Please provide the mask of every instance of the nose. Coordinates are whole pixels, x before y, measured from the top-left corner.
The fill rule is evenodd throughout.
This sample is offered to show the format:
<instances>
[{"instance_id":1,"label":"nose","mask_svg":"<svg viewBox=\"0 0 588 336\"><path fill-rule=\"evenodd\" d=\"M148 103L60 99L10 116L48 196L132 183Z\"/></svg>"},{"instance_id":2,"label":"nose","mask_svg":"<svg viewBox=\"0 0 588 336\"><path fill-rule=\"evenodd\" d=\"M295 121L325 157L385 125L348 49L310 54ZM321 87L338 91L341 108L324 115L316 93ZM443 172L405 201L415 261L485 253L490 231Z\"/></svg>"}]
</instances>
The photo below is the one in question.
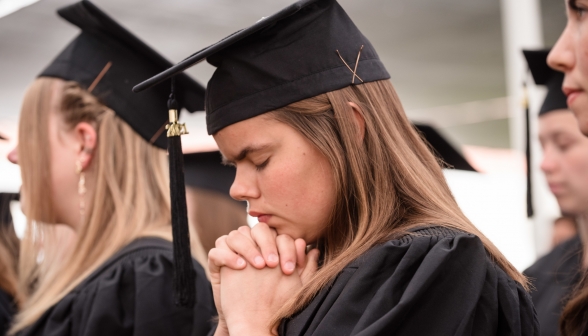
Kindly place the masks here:
<instances>
[{"instance_id":1,"label":"nose","mask_svg":"<svg viewBox=\"0 0 588 336\"><path fill-rule=\"evenodd\" d=\"M257 185L257 179L255 175L255 169L239 168L239 165L237 168L235 179L230 189L230 196L234 199L240 201L250 201L248 200L259 198L260 194L260 191Z\"/></svg>"},{"instance_id":2,"label":"nose","mask_svg":"<svg viewBox=\"0 0 588 336\"><path fill-rule=\"evenodd\" d=\"M18 164L18 146L14 146L16 147L8 153L7 158L10 162L14 164Z\"/></svg>"},{"instance_id":3,"label":"nose","mask_svg":"<svg viewBox=\"0 0 588 336\"><path fill-rule=\"evenodd\" d=\"M557 170L558 166L558 159L554 157L554 155L553 150L548 147L545 147L543 153L543 157L542 161L540 165L540 169L547 175L554 173Z\"/></svg>"},{"instance_id":4,"label":"nose","mask_svg":"<svg viewBox=\"0 0 588 336\"><path fill-rule=\"evenodd\" d=\"M548 56L547 62L550 67L558 71L566 73L573 69L575 65L575 57L573 40L572 35L572 30L570 27L569 23L568 23L555 45L552 49Z\"/></svg>"}]
</instances>

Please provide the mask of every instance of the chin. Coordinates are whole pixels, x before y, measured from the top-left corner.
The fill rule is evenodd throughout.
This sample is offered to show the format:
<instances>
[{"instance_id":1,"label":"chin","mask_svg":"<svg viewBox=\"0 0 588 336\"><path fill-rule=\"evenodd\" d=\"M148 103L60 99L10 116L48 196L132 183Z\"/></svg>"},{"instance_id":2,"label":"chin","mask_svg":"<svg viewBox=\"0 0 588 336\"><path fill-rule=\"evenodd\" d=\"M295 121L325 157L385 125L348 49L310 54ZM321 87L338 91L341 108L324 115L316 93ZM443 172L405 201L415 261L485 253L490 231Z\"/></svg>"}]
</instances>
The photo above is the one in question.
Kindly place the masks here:
<instances>
[{"instance_id":1,"label":"chin","mask_svg":"<svg viewBox=\"0 0 588 336\"><path fill-rule=\"evenodd\" d=\"M579 205L571 202L558 202L559 204L560 209L562 213L568 216L577 216L587 212L588 211L588 207Z\"/></svg>"}]
</instances>

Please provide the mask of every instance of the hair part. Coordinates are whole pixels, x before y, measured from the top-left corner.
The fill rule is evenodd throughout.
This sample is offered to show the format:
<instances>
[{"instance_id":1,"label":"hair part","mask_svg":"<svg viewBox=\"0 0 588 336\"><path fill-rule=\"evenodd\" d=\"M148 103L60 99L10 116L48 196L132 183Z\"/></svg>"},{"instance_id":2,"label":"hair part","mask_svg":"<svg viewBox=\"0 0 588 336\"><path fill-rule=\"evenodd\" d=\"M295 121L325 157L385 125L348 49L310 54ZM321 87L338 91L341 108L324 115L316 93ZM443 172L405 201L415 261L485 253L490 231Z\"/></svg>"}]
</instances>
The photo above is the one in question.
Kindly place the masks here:
<instances>
[{"instance_id":1,"label":"hair part","mask_svg":"<svg viewBox=\"0 0 588 336\"><path fill-rule=\"evenodd\" d=\"M527 289L528 285L525 277L513 267L499 251L464 215L455 200L446 182L439 162L406 117L398 97L390 81L384 80L351 86L297 102L266 114L294 128L313 143L329 161L332 167L336 186L337 197L330 221L319 243L324 264L309 282L278 311L272 322L273 326L303 309L321 289L325 288L348 264L374 246L407 233L410 228L425 225L438 225L474 234L480 238L492 260L512 278ZM357 104L365 121L364 137L362 142L358 141L358 128L349 102Z\"/></svg>"},{"instance_id":2,"label":"hair part","mask_svg":"<svg viewBox=\"0 0 588 336\"><path fill-rule=\"evenodd\" d=\"M60 300L117 251L132 241L143 236L157 236L171 240L169 185L167 173L167 159L165 151L151 145L137 134L134 130L94 96L74 82L68 82L55 78L39 77L28 89L22 107L19 128L19 163L21 168L23 184L22 191L26 199L24 209L28 222L21 250L20 270L23 277L21 288L35 288L29 292L22 310L15 318L15 323L10 332L12 334L32 324L48 309ZM90 176L95 187L92 195L87 195L85 221L79 226L75 238L71 238L71 246L44 256L45 260L38 265L37 258L44 247L55 246L56 238L48 233L55 227L50 180L50 157L48 128L50 113L54 113L73 129L79 122L88 122L96 128L98 140L91 165L95 173ZM44 268L57 255L65 256L60 264Z\"/></svg>"}]
</instances>

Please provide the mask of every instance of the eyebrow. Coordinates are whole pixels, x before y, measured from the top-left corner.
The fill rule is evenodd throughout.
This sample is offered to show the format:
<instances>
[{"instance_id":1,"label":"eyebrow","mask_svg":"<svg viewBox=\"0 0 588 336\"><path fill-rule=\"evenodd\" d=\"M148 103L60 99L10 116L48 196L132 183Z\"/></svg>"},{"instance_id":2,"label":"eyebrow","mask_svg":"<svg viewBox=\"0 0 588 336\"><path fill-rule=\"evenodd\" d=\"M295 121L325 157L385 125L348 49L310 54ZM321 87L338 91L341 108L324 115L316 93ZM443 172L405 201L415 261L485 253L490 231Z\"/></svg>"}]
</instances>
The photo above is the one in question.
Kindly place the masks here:
<instances>
[{"instance_id":1,"label":"eyebrow","mask_svg":"<svg viewBox=\"0 0 588 336\"><path fill-rule=\"evenodd\" d=\"M269 147L271 145L266 144L264 145L254 145L248 146L241 150L239 154L234 158L230 159L223 154L222 155L222 163L225 165L232 165L236 162L241 161L246 158L249 154L263 150Z\"/></svg>"}]
</instances>

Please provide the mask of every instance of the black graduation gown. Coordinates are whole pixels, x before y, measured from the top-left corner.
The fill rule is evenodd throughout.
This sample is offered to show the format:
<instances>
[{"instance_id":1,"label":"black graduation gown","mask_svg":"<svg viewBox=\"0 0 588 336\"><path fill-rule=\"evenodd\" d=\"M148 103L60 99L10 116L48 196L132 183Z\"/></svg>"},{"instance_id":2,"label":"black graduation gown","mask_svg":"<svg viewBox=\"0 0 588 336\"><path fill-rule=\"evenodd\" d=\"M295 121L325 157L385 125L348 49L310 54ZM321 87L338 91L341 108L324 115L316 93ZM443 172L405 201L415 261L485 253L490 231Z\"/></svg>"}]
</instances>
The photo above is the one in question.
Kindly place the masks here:
<instances>
[{"instance_id":1,"label":"black graduation gown","mask_svg":"<svg viewBox=\"0 0 588 336\"><path fill-rule=\"evenodd\" d=\"M540 336L553 336L558 335L559 319L562 312L565 300L581 276L580 272L582 252L582 245L579 236L575 237L558 245L549 253L538 260L524 272L529 278L534 288L531 292L531 296L536 309L538 318L541 328Z\"/></svg>"},{"instance_id":2,"label":"black graduation gown","mask_svg":"<svg viewBox=\"0 0 588 336\"><path fill-rule=\"evenodd\" d=\"M12 297L8 293L1 289L0 290L0 335L4 335L8 330L10 326L13 316L15 312L15 305Z\"/></svg>"},{"instance_id":3,"label":"black graduation gown","mask_svg":"<svg viewBox=\"0 0 588 336\"><path fill-rule=\"evenodd\" d=\"M279 335L408 335L412 336L429 335L539 335L539 327L530 296L520 285L505 274L488 256L479 238L474 235L450 230L440 227L429 227L413 231L410 235L378 245L347 266L334 281L331 286L321 291L306 308L292 318L282 322L279 328Z\"/></svg>"},{"instance_id":4,"label":"black graduation gown","mask_svg":"<svg viewBox=\"0 0 588 336\"><path fill-rule=\"evenodd\" d=\"M36 323L19 333L20 336L27 335L61 336L76 335L90 336L99 335L135 335L139 336L162 335L206 335L211 328L213 318L216 314L211 287L201 266L195 260L197 294L195 307L191 308L176 307L174 303L173 286L173 252L171 242L157 238L142 238L136 240L121 250L42 316Z\"/></svg>"}]
</instances>

